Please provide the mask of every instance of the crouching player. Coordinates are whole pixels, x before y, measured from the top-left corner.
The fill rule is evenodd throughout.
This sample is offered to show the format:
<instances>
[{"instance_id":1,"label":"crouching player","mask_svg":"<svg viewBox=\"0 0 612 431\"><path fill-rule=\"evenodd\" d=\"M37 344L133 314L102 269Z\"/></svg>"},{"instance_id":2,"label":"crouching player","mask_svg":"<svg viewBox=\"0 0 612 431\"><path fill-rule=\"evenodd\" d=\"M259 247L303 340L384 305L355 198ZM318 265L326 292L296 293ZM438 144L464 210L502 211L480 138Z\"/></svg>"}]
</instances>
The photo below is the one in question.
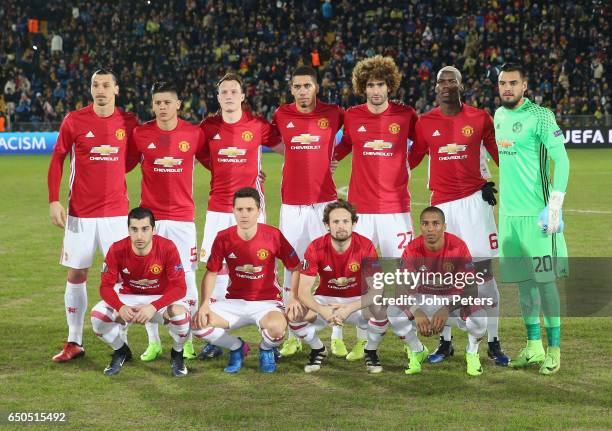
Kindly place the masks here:
<instances>
[{"instance_id":1,"label":"crouching player","mask_svg":"<svg viewBox=\"0 0 612 431\"><path fill-rule=\"evenodd\" d=\"M469 281L478 281L478 274L474 274L474 266L466 244L458 237L445 232L446 227L444 213L438 207L428 207L420 215L420 226L422 235L414 239L406 248L402 256L402 268L414 274L416 291L409 295L412 305L404 308L394 305L388 306L388 317L394 332L405 342L409 361L405 374L416 374L421 372L421 365L430 353L418 338L417 331L427 337L439 334L446 325L458 327L468 332L468 344L466 352L467 373L475 377L483 373L478 352L479 343L486 331L487 317L483 306L477 306L485 298L478 300L478 287ZM466 305L467 301L475 304ZM457 275L462 274L461 281ZM468 280L468 274L473 276Z\"/></svg>"},{"instance_id":2,"label":"crouching player","mask_svg":"<svg viewBox=\"0 0 612 431\"><path fill-rule=\"evenodd\" d=\"M295 271L292 276L292 286L296 286L299 278L298 266L300 262L295 251L279 230L271 226L257 222L261 212L261 204L259 192L252 187L245 187L235 192L233 200L233 211L237 224L218 233L213 243L210 255L207 262L207 271L202 282L202 303L193 321L193 335L210 343L230 350L229 362L224 371L228 373L236 373L241 369L244 357L249 351L248 345L241 339L230 334L228 330L251 324L257 325L262 335L260 347L260 370L265 373L271 373L277 371L273 349L279 346L285 334L287 323L285 316L281 294L282 290L277 281L276 258L280 259L288 270ZM228 268L230 281L225 299L211 301L217 275L226 260Z\"/></svg>"},{"instance_id":3,"label":"crouching player","mask_svg":"<svg viewBox=\"0 0 612 431\"><path fill-rule=\"evenodd\" d=\"M186 376L187 372L183 358L183 346L189 331L190 318L185 300L186 291L185 276L178 251L173 242L155 234L155 219L152 212L146 208L138 207L131 210L128 216L129 237L114 243L108 251L103 268L100 290L102 300L93 307L91 314L92 327L96 335L114 349L111 362L104 370L104 374L110 376L120 372L125 361L130 361L133 355L122 334L122 330L132 323L144 324L150 322L166 324L173 340L171 355L172 374L177 377ZM117 280L122 280L118 294L114 289Z\"/></svg>"},{"instance_id":4,"label":"crouching player","mask_svg":"<svg viewBox=\"0 0 612 431\"><path fill-rule=\"evenodd\" d=\"M388 326L385 309L373 303L373 289L367 289L363 275L362 265L369 265L378 258L372 242L365 237L352 231L358 219L355 208L347 201L339 200L326 205L323 215L323 222L329 233L312 241L306 250L299 281L298 292L293 291L288 305L288 315L291 321L290 326L294 333L311 347L308 363L303 370L308 373L319 370L322 362L327 357L327 350L317 335L318 331L331 324L341 325L345 323L349 323L367 331L367 341L364 352L367 371L371 373L381 373L382 367L376 351ZM312 290L317 274L321 278L313 297ZM307 309L302 308L299 303L303 304ZM363 262L366 258L371 262Z\"/></svg>"}]
</instances>

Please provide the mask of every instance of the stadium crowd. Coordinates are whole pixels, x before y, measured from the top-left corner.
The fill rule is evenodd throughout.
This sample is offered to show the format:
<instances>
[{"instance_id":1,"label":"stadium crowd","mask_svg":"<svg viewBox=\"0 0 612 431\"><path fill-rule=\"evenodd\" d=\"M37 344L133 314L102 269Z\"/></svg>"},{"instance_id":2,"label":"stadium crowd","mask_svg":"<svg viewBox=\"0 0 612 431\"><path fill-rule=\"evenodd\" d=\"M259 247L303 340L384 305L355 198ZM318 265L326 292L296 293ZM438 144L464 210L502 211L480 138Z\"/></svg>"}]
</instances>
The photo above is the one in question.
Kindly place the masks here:
<instances>
[{"instance_id":1,"label":"stadium crowd","mask_svg":"<svg viewBox=\"0 0 612 431\"><path fill-rule=\"evenodd\" d=\"M609 5L603 1L531 1L527 0L461 1L296 0L282 1L232 0L196 0L91 2L87 1L37 0L26 2L6 0L0 8L0 132L8 115L14 131L27 122L41 123L41 128L60 121L67 112L89 104L89 76L100 66L110 66L119 76L121 92L118 103L144 121L151 118L149 90L153 82L164 78L182 85L182 117L195 123L218 110L214 83L230 69L244 76L248 101L253 111L270 119L276 107L288 100L287 82L291 69L301 63L315 66L321 77L320 99L348 107L359 102L350 87L351 70L359 59L377 54L392 56L404 74L397 98L423 113L431 108L434 98L434 72L445 65L455 65L464 73L465 102L492 112L500 105L494 84L500 67L507 60L521 60L529 73L529 97L560 115L594 115L597 121L611 114L608 56L610 27Z\"/></svg>"}]
</instances>

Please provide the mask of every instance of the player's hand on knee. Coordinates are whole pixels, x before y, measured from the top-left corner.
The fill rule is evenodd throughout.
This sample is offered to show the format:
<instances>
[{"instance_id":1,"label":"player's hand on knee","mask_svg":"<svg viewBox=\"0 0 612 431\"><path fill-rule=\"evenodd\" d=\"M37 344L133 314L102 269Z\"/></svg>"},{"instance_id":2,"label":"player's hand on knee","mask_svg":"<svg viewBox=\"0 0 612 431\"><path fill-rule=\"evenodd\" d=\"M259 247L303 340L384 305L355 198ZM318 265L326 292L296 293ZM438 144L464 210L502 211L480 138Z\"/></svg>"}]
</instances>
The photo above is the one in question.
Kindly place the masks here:
<instances>
[{"instance_id":1,"label":"player's hand on knee","mask_svg":"<svg viewBox=\"0 0 612 431\"><path fill-rule=\"evenodd\" d=\"M447 307L441 307L432 317L431 324L431 328L432 334L437 334L441 332L449 316L449 311Z\"/></svg>"},{"instance_id":2,"label":"player's hand on knee","mask_svg":"<svg viewBox=\"0 0 612 431\"><path fill-rule=\"evenodd\" d=\"M496 197L495 194L497 193L497 189L495 187L495 183L493 182L486 182L481 189L482 195L483 200L490 204L492 206L496 205L497 203Z\"/></svg>"},{"instance_id":3,"label":"player's hand on knee","mask_svg":"<svg viewBox=\"0 0 612 431\"><path fill-rule=\"evenodd\" d=\"M334 323L334 309L330 306L325 305L321 307L321 309L319 313L324 320L329 323L332 324Z\"/></svg>"},{"instance_id":4,"label":"player's hand on knee","mask_svg":"<svg viewBox=\"0 0 612 431\"><path fill-rule=\"evenodd\" d=\"M201 329L207 326L209 322L210 308L208 304L202 304L196 313L192 320L192 323L195 329Z\"/></svg>"},{"instance_id":5,"label":"player's hand on knee","mask_svg":"<svg viewBox=\"0 0 612 431\"><path fill-rule=\"evenodd\" d=\"M54 201L49 204L49 211L50 217L52 224L61 228L65 228L66 218L66 212L65 210L59 201Z\"/></svg>"},{"instance_id":6,"label":"player's hand on knee","mask_svg":"<svg viewBox=\"0 0 612 431\"><path fill-rule=\"evenodd\" d=\"M123 305L118 312L118 313L120 317L124 322L129 323L134 319L135 313L131 306Z\"/></svg>"},{"instance_id":7,"label":"player's hand on knee","mask_svg":"<svg viewBox=\"0 0 612 431\"><path fill-rule=\"evenodd\" d=\"M153 318L157 311L157 310L154 306L150 304L146 304L138 307L136 313L134 317L134 322L137 323L144 324L148 322Z\"/></svg>"},{"instance_id":8,"label":"player's hand on knee","mask_svg":"<svg viewBox=\"0 0 612 431\"><path fill-rule=\"evenodd\" d=\"M288 320L293 321L301 321L303 317L307 311L305 307L297 299L291 298L288 302L286 311Z\"/></svg>"},{"instance_id":9,"label":"player's hand on knee","mask_svg":"<svg viewBox=\"0 0 612 431\"><path fill-rule=\"evenodd\" d=\"M422 310L419 309L414 312L414 319L418 332L424 336L428 337L432 335L431 323L426 315Z\"/></svg>"},{"instance_id":10,"label":"player's hand on knee","mask_svg":"<svg viewBox=\"0 0 612 431\"><path fill-rule=\"evenodd\" d=\"M333 304L331 305L334 311L333 319L335 324L340 325L342 325L351 313L351 312L350 308L346 305L342 304Z\"/></svg>"}]
</instances>

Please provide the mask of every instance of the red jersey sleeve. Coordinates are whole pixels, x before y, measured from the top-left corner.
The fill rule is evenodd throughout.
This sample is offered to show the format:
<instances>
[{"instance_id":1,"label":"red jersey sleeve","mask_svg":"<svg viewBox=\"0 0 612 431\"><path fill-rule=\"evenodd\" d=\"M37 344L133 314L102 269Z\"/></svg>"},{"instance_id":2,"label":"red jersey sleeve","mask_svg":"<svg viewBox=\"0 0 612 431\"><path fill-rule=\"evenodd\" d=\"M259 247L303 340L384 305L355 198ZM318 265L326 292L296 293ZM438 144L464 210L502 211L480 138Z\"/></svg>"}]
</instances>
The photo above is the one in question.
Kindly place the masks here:
<instances>
[{"instance_id":1,"label":"red jersey sleeve","mask_svg":"<svg viewBox=\"0 0 612 431\"><path fill-rule=\"evenodd\" d=\"M498 150L495 137L495 131L493 121L490 115L485 114L485 118L483 126L483 140L484 146L497 165L499 166L499 159Z\"/></svg>"},{"instance_id":2,"label":"red jersey sleeve","mask_svg":"<svg viewBox=\"0 0 612 431\"><path fill-rule=\"evenodd\" d=\"M428 146L426 141L423 137L422 126L422 122L417 122L414 128L415 129L413 143L408 157L410 169L414 169L421 162L424 157L428 152Z\"/></svg>"},{"instance_id":3,"label":"red jersey sleeve","mask_svg":"<svg viewBox=\"0 0 612 431\"><path fill-rule=\"evenodd\" d=\"M278 145L282 142L282 138L276 127L273 127L268 121L262 120L262 144L270 148L274 147Z\"/></svg>"},{"instance_id":4,"label":"red jersey sleeve","mask_svg":"<svg viewBox=\"0 0 612 431\"><path fill-rule=\"evenodd\" d=\"M202 126L198 129L200 130L197 146L198 150L196 152L195 157L205 168L209 170L211 169L210 162L210 156L209 147L207 146L205 130Z\"/></svg>"},{"instance_id":5,"label":"red jersey sleeve","mask_svg":"<svg viewBox=\"0 0 612 431\"><path fill-rule=\"evenodd\" d=\"M340 143L335 146L334 153L334 159L339 161L346 157L350 152L351 154L353 144L349 135L347 132L347 128L345 124L342 138Z\"/></svg>"},{"instance_id":6,"label":"red jersey sleeve","mask_svg":"<svg viewBox=\"0 0 612 431\"><path fill-rule=\"evenodd\" d=\"M186 291L185 274L181 262L180 257L177 249L173 242L169 242L167 248L165 255L165 266L168 283L168 288L161 298L151 303L157 310L173 303L186 296Z\"/></svg>"},{"instance_id":7,"label":"red jersey sleeve","mask_svg":"<svg viewBox=\"0 0 612 431\"><path fill-rule=\"evenodd\" d=\"M118 312L123 305L114 289L115 284L119 281L119 264L116 257L115 247L113 243L106 255L102 270L100 290L100 295L103 300Z\"/></svg>"},{"instance_id":8,"label":"red jersey sleeve","mask_svg":"<svg viewBox=\"0 0 612 431\"><path fill-rule=\"evenodd\" d=\"M312 242L308 247L304 255L304 260L301 268L300 273L305 275L315 277L318 273L318 259L317 255L316 250Z\"/></svg>"},{"instance_id":9,"label":"red jersey sleeve","mask_svg":"<svg viewBox=\"0 0 612 431\"><path fill-rule=\"evenodd\" d=\"M141 153L136 144L135 136L136 132L134 129L132 132L128 134L127 146L126 155L126 173L132 170L140 163L141 159Z\"/></svg>"},{"instance_id":10,"label":"red jersey sleeve","mask_svg":"<svg viewBox=\"0 0 612 431\"><path fill-rule=\"evenodd\" d=\"M300 263L300 259L294 249L282 233L278 230L280 244L279 251L279 257L282 261L285 267L293 271Z\"/></svg>"},{"instance_id":11,"label":"red jersey sleeve","mask_svg":"<svg viewBox=\"0 0 612 431\"><path fill-rule=\"evenodd\" d=\"M74 138L71 126L71 117L69 113L64 119L60 127L59 133L52 155L48 172L48 184L49 202L59 201L60 187L63 170L63 164L66 157L70 151L74 142Z\"/></svg>"},{"instance_id":12,"label":"red jersey sleeve","mask_svg":"<svg viewBox=\"0 0 612 431\"><path fill-rule=\"evenodd\" d=\"M216 273L220 271L222 267L224 257L223 244L221 239L218 234L213 243L212 248L207 263L207 270Z\"/></svg>"}]
</instances>

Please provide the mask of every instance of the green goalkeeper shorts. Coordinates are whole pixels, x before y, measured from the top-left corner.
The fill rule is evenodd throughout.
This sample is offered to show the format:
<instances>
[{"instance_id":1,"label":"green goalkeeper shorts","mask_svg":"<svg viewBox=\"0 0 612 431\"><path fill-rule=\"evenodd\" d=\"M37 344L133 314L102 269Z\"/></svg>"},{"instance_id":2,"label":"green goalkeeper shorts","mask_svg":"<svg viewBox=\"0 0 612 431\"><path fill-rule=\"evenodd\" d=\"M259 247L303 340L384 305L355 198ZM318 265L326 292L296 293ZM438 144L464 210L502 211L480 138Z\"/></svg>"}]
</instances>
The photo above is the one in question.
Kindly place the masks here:
<instances>
[{"instance_id":1,"label":"green goalkeeper shorts","mask_svg":"<svg viewBox=\"0 0 612 431\"><path fill-rule=\"evenodd\" d=\"M566 242L562 233L549 235L542 233L538 224L539 218L535 216L506 216L500 215L499 219L500 269L502 282L517 282L531 280L541 283L550 282L562 277L567 277L569 273L568 256Z\"/></svg>"}]
</instances>

